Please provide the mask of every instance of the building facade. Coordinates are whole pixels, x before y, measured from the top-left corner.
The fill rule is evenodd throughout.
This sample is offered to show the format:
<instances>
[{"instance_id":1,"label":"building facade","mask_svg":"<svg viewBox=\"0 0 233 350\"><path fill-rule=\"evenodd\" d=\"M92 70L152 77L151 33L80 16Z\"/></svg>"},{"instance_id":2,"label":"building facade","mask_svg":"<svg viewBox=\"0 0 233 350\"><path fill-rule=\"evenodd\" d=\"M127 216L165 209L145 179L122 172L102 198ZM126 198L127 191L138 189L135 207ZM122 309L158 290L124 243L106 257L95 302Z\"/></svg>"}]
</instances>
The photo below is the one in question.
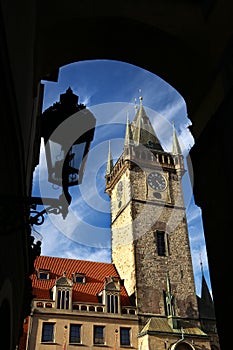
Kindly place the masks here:
<instances>
[{"instance_id":1,"label":"building facade","mask_svg":"<svg viewBox=\"0 0 233 350\"><path fill-rule=\"evenodd\" d=\"M134 307L130 301L123 282L113 264L93 262L43 256L38 256L35 262L35 271L32 277L33 293L34 297L30 316L25 320L24 329L24 335L21 339L20 349L36 350L53 349L55 345L57 349L77 349L77 346L83 346L87 349L91 349L95 346L113 349L129 346L137 349L138 324L135 305Z\"/></svg>"},{"instance_id":2,"label":"building facade","mask_svg":"<svg viewBox=\"0 0 233 350\"><path fill-rule=\"evenodd\" d=\"M88 349L95 347L118 349L129 348L144 350L156 349L185 350L220 350L216 326L213 302L203 275L201 298L196 296L193 270L182 187L182 177L185 172L183 156L174 125L173 129L172 152L164 151L140 98L140 103L134 119L131 123L127 120L123 152L114 165L109 148L106 173L106 191L110 197L111 207L112 264L40 256L36 260L32 283L34 296L31 314L25 323L25 337L20 348L31 350L54 349L54 343L57 349L73 349L80 345L84 346Z\"/></svg>"}]
</instances>

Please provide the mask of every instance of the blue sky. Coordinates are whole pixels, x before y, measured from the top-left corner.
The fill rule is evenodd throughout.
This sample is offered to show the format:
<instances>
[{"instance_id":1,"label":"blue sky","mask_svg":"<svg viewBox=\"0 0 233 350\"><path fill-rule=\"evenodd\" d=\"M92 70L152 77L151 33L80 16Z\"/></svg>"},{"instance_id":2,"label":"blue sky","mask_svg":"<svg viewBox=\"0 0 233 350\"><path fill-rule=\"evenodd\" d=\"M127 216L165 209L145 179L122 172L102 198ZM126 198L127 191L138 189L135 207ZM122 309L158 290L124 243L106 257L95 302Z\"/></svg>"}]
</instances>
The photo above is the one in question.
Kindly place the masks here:
<instances>
[{"instance_id":1,"label":"blue sky","mask_svg":"<svg viewBox=\"0 0 233 350\"><path fill-rule=\"evenodd\" d=\"M110 249L110 212L109 197L104 193L105 183L105 172L109 143L111 139L111 149L114 160L122 153L125 129L126 115L132 120L135 114L135 103L139 104L138 97L143 95L143 104L164 149L171 152L172 128L172 122L174 121L180 144L185 157L189 157L189 151L195 142L188 128L191 124L184 99L174 88L154 74L133 65L124 62L104 60L95 60L91 61L82 61L65 66L60 69L58 82L41 81L45 85L43 111L59 100L59 96L70 86L74 93L79 96L79 103L83 103L95 115L97 122L95 134L88 157L82 184L70 189L72 200L69 213L65 221L60 215L46 215L44 225L33 227L34 235L42 240L42 255L54 256L99 261L111 262ZM196 289L197 294L200 295L201 279L201 272L200 261L202 261L205 278L211 290L201 213L201 209L195 204L192 194L192 186L195 179L191 168L190 175L187 171L183 178L184 199L187 210L187 217ZM42 141L39 166L35 169L33 185L33 195L39 195L58 198L61 192L61 188L55 188L47 182L47 173L45 156Z\"/></svg>"}]
</instances>

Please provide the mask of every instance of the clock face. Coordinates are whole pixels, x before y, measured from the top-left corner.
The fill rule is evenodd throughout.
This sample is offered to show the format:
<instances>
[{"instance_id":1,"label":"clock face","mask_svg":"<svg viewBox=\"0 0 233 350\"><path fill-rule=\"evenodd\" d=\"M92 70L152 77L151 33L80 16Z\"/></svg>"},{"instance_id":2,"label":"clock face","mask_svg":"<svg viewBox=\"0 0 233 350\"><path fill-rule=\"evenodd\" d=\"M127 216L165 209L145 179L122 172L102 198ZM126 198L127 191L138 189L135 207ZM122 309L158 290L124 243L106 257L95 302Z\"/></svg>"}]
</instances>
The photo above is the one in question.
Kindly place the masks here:
<instances>
[{"instance_id":1,"label":"clock face","mask_svg":"<svg viewBox=\"0 0 233 350\"><path fill-rule=\"evenodd\" d=\"M153 172L148 175L148 182L149 186L151 186L154 190L161 191L165 190L166 186L167 188L167 183L165 178L161 173L155 172Z\"/></svg>"},{"instance_id":2,"label":"clock face","mask_svg":"<svg viewBox=\"0 0 233 350\"><path fill-rule=\"evenodd\" d=\"M118 201L121 200L122 195L123 191L123 185L122 181L120 181L117 186L117 197Z\"/></svg>"}]
</instances>

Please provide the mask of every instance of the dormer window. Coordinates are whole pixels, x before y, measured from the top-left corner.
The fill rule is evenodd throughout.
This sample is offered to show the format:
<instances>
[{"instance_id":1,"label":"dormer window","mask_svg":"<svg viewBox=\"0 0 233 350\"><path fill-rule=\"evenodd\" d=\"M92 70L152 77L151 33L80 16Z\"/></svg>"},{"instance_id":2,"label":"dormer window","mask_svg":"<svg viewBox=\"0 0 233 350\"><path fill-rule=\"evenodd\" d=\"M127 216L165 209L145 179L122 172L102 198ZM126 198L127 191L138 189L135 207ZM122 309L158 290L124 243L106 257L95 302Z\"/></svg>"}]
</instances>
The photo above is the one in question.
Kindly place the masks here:
<instances>
[{"instance_id":1,"label":"dormer window","mask_svg":"<svg viewBox=\"0 0 233 350\"><path fill-rule=\"evenodd\" d=\"M37 278L41 280L46 280L50 279L50 272L49 270L39 269L37 272Z\"/></svg>"},{"instance_id":2,"label":"dormer window","mask_svg":"<svg viewBox=\"0 0 233 350\"><path fill-rule=\"evenodd\" d=\"M74 283L85 284L86 282L86 275L84 274L78 273L74 273L73 276L73 281Z\"/></svg>"},{"instance_id":3,"label":"dormer window","mask_svg":"<svg viewBox=\"0 0 233 350\"><path fill-rule=\"evenodd\" d=\"M56 284L53 288L53 295L55 296L56 304L56 308L59 309L63 309L67 310L72 308L72 288L73 282L69 279L67 278L65 273L64 272L63 276L57 279Z\"/></svg>"},{"instance_id":4,"label":"dormer window","mask_svg":"<svg viewBox=\"0 0 233 350\"><path fill-rule=\"evenodd\" d=\"M109 277L106 277L105 287L102 293L103 297L103 303L105 303L106 307L106 311L109 313L119 313L120 311L120 279L117 277L107 276Z\"/></svg>"}]
</instances>

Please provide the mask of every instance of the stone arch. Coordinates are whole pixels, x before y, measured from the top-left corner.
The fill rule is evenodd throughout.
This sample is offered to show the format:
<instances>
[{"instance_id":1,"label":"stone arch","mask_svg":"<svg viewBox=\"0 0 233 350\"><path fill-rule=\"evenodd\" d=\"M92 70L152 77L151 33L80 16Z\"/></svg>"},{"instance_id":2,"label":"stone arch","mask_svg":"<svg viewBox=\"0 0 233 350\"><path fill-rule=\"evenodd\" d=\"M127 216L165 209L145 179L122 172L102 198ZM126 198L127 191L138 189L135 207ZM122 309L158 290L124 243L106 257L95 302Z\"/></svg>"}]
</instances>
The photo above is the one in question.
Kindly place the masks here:
<instances>
[{"instance_id":1,"label":"stone arch","mask_svg":"<svg viewBox=\"0 0 233 350\"><path fill-rule=\"evenodd\" d=\"M58 71L60 67L77 61L97 59L104 59L117 60L136 65L157 75L163 79L176 89L185 98L189 99L188 93L187 89L192 79L192 74L197 74L195 68L197 64L197 56L195 53L195 61L193 49L178 38L166 32L153 24L146 23L146 20L132 15L131 8L130 13L126 13L109 18L108 16L95 16L95 20L85 17L80 16L79 20L66 19L62 18L56 19L56 22L50 21L44 26L41 27L39 36L37 62L39 79L48 79L56 80L58 75ZM108 31L108 36L106 39L106 27ZM183 72L186 72L189 79L183 78L187 75ZM81 39L76 45L77 38ZM200 62L204 59L200 56ZM188 103L193 103L190 99ZM82 30L86 28L89 30Z\"/></svg>"},{"instance_id":2,"label":"stone arch","mask_svg":"<svg viewBox=\"0 0 233 350\"><path fill-rule=\"evenodd\" d=\"M179 340L171 346L170 350L194 350L195 348L191 343L182 339Z\"/></svg>"},{"instance_id":3,"label":"stone arch","mask_svg":"<svg viewBox=\"0 0 233 350\"><path fill-rule=\"evenodd\" d=\"M4 136L2 142L4 149L7 145L8 152L3 162L6 166L6 178L3 172L3 193L26 196L30 180L25 185L23 180L24 150L17 137L12 137L12 130L17 130L17 134L25 141L25 156L29 148L34 149L33 144L28 141L29 128L34 122L32 115L33 97L37 97L38 82L45 77L55 81L58 67L70 62L59 58L59 65L53 64L56 53L50 56L51 48L59 45L60 33L56 35L60 18L67 27L64 35L68 43L70 34L72 34L73 48L68 50L70 58L76 56L75 60L89 59L91 49L94 54L91 58L100 58L97 43L77 57L82 48L82 35L89 30L90 21L96 23L98 18L124 17L130 26L130 19L137 21L141 24L141 37L145 34L144 25L163 29L172 37L185 44L182 52L176 51L177 55L170 68L170 79L159 73L159 66L152 56L148 66L142 66L160 76L176 88L186 100L191 118L195 119L194 131L198 138L202 134L202 140L198 139L195 149L192 155L198 170L202 165L205 172L200 174L200 179L196 178L195 187L201 204L204 209L208 256L214 272L212 282L217 310L218 326L223 334L222 339L227 343L227 335L224 325L224 311L228 306L224 304L224 282L221 271L221 266L228 266L226 259L228 255L224 250L220 251L218 244L219 227L226 221L226 227L230 227L230 215L226 215L224 206L208 206L208 202L225 203L224 192L211 191L217 175L223 184L230 180L231 174L223 171L222 161L216 164L215 159L221 159L223 152L216 140L219 135L219 125L233 122L230 116L232 112L232 76L231 72L232 52L230 39L232 35L232 2L228 1L222 6L221 1L200 2L196 1L180 2L144 2L136 3L129 1L117 2L115 7L109 6L109 2L105 1L96 3L92 1L83 2L71 1L67 2L43 1L38 2L33 1L25 3L13 1L14 6L8 6L4 1L1 8L1 35L3 46L2 54L3 92L2 104L3 120L2 127ZM229 127L225 136L226 144L224 148L226 159L231 159L230 132L233 128ZM179 61L188 45L193 55L187 54L183 71ZM9 207L4 200L4 209L8 217L12 210L12 200ZM73 35L68 24L75 21L77 30ZM109 42L102 40L106 51L114 50ZM29 154L27 169L32 169L32 154ZM17 266L23 266L24 258L17 253L14 260L21 259L22 263ZM64 36L60 50L67 50ZM141 61L148 56L141 50ZM128 51L128 63L132 58L132 51ZM209 119L205 134L201 132ZM213 160L207 150L212 147ZM157 55L161 54L160 46L155 50ZM216 266L216 260L223 262L220 267ZM6 158L16 160L9 165ZM19 120L21 124L22 132L17 128ZM2 239L2 247L9 241ZM15 142L13 147L8 141L10 139ZM24 226L24 220L20 219L20 225ZM19 251L24 252L25 247L20 247ZM21 304L17 301L15 305L19 308ZM227 229L222 231L226 238ZM4 191L10 183L10 190ZM225 72L225 85L222 78ZM28 172L26 178L32 178ZM224 25L215 26L216 22ZM19 237L18 230L14 234ZM17 320L18 308L15 313ZM3 263L8 267L8 261ZM80 47L74 46L78 42ZM134 63L140 66L139 62ZM172 80L173 75L176 79Z\"/></svg>"}]
</instances>

